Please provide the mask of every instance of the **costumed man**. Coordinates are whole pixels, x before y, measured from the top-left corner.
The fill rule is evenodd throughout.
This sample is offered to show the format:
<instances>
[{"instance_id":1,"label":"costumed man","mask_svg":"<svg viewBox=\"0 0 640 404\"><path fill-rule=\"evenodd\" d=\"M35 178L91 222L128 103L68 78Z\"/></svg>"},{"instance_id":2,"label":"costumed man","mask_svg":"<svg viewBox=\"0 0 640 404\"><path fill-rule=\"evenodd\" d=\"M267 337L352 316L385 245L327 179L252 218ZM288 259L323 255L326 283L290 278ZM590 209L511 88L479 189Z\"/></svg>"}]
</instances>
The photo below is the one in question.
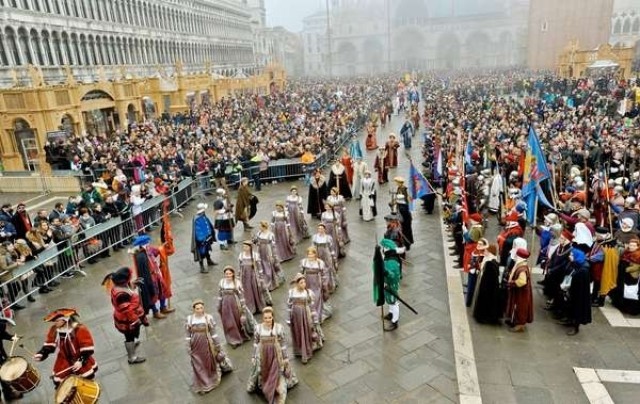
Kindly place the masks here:
<instances>
[{"instance_id":1,"label":"costumed man","mask_svg":"<svg viewBox=\"0 0 640 404\"><path fill-rule=\"evenodd\" d=\"M531 254L524 248L519 248L516 253L515 265L509 276L507 285L508 289L507 309L505 314L507 324L511 325L510 332L524 332L526 324L533 322L533 309L531 279L530 269L527 260Z\"/></svg>"},{"instance_id":2,"label":"costumed man","mask_svg":"<svg viewBox=\"0 0 640 404\"><path fill-rule=\"evenodd\" d=\"M338 194L342 195L346 200L350 200L352 197L352 195L345 166L338 160L334 160L334 161L330 169L330 172L328 184L328 188L330 189L336 186L338 190Z\"/></svg>"},{"instance_id":3,"label":"costumed man","mask_svg":"<svg viewBox=\"0 0 640 404\"><path fill-rule=\"evenodd\" d=\"M236 203L235 208L235 214L236 222L238 223L242 222L244 227L244 231L249 231L254 227L249 224L250 212L252 208L252 201L254 196L249 189L249 181L247 177L242 177L240 181L240 185L238 190Z\"/></svg>"},{"instance_id":4,"label":"costumed man","mask_svg":"<svg viewBox=\"0 0 640 404\"><path fill-rule=\"evenodd\" d=\"M212 266L217 264L212 260L211 255L212 245L216 240L214 228L210 220L206 215L207 204L203 203L199 203L197 206L197 211L192 222L192 228L191 251L194 257L194 261L199 263L201 273L208 273L208 269L204 265L205 258L207 262L207 266Z\"/></svg>"},{"instance_id":5,"label":"costumed man","mask_svg":"<svg viewBox=\"0 0 640 404\"><path fill-rule=\"evenodd\" d=\"M147 235L141 235L134 238L133 245L133 259L137 277L141 278L143 282L140 287L143 306L146 315L151 309L154 318L159 319L165 319L167 314L174 312L176 308L171 308L167 306L168 298L166 294L169 288L167 286L163 277L156 258L159 254L158 249L150 245L152 239Z\"/></svg>"},{"instance_id":6,"label":"costumed man","mask_svg":"<svg viewBox=\"0 0 640 404\"><path fill-rule=\"evenodd\" d=\"M136 352L139 342L135 341L140 338L140 330L142 326L149 327L149 323L142 305L140 295L136 287L132 283L132 270L127 267L123 267L109 274L105 277L102 283L110 292L111 301L113 308L113 315L115 328L125 336L125 346L129 364L131 365L145 362L145 358L138 355Z\"/></svg>"},{"instance_id":7,"label":"costumed man","mask_svg":"<svg viewBox=\"0 0 640 404\"><path fill-rule=\"evenodd\" d=\"M397 246L394 241L385 238L380 241L384 256L384 270L385 300L388 306L388 313L384 318L390 322L390 326L383 329L386 331L394 331L398 326L400 311L399 301L389 290L398 295L401 276L401 269L400 258L396 250Z\"/></svg>"},{"instance_id":8,"label":"costumed man","mask_svg":"<svg viewBox=\"0 0 640 404\"><path fill-rule=\"evenodd\" d=\"M388 175L389 167L387 159L387 153L385 147L380 147L377 152L374 164L375 171L377 172L377 178L379 184L383 184L388 182Z\"/></svg>"},{"instance_id":9,"label":"costumed man","mask_svg":"<svg viewBox=\"0 0 640 404\"><path fill-rule=\"evenodd\" d=\"M21 338L17 335L13 335L7 331L7 325L15 325L14 321L10 319L1 317L0 320L0 366L4 364L9 358L2 341L17 341ZM0 385L2 392L5 401L20 400L23 396L23 394L16 391L6 382L0 380Z\"/></svg>"},{"instance_id":10,"label":"costumed man","mask_svg":"<svg viewBox=\"0 0 640 404\"><path fill-rule=\"evenodd\" d=\"M358 200L362 197L360 195L362 184L363 178L365 177L365 173L368 169L367 163L362 160L362 158L355 158L355 161L353 169L354 173L353 178L353 182L352 193L354 198Z\"/></svg>"},{"instance_id":11,"label":"costumed man","mask_svg":"<svg viewBox=\"0 0 640 404\"><path fill-rule=\"evenodd\" d=\"M385 144L385 149L386 155L385 159L386 161L386 165L390 168L396 168L398 165L398 154L397 150L399 149L400 145L396 138L396 136L393 132L389 136L388 140Z\"/></svg>"},{"instance_id":12,"label":"costumed man","mask_svg":"<svg viewBox=\"0 0 640 404\"><path fill-rule=\"evenodd\" d=\"M407 115L404 123L400 130L400 136L402 140L405 149L411 149L412 145L412 137L414 133L414 127L410 119Z\"/></svg>"},{"instance_id":13,"label":"costumed man","mask_svg":"<svg viewBox=\"0 0 640 404\"><path fill-rule=\"evenodd\" d=\"M47 333L43 346L32 358L38 362L46 360L48 356L58 350L57 356L54 364L52 378L56 388L67 376L76 375L88 379L93 379L98 368L94 357L94 343L92 335L88 328L79 322L77 310L68 308L61 308L50 313L44 318L44 322L53 322Z\"/></svg>"},{"instance_id":14,"label":"costumed man","mask_svg":"<svg viewBox=\"0 0 640 404\"><path fill-rule=\"evenodd\" d=\"M480 213L473 213L468 216L468 227L463 222L463 239L464 243L463 266L464 272L469 272L471 268L471 260L473 252L476 250L477 242L484 236L483 219Z\"/></svg>"},{"instance_id":15,"label":"costumed man","mask_svg":"<svg viewBox=\"0 0 640 404\"><path fill-rule=\"evenodd\" d=\"M316 168L310 181L309 190L307 213L316 218L319 219L321 214L325 211L324 202L326 200L329 193L325 177L322 175L322 171Z\"/></svg>"},{"instance_id":16,"label":"costumed man","mask_svg":"<svg viewBox=\"0 0 640 404\"><path fill-rule=\"evenodd\" d=\"M402 232L402 228L400 222L400 217L396 214L392 213L384 217L385 221L387 222L387 226L384 234L384 238L390 240L391 240L396 244L395 251L402 260L406 257L406 249L404 246L404 240L405 238ZM402 264L400 267L400 275L402 278Z\"/></svg>"},{"instance_id":17,"label":"costumed man","mask_svg":"<svg viewBox=\"0 0 640 404\"><path fill-rule=\"evenodd\" d=\"M401 217L401 221L402 231L404 238L403 244L407 251L409 251L414 241L412 229L412 216L410 208L410 198L408 192L408 188L406 187L404 178L397 176L393 179L397 186L394 196L392 198L396 205L397 211Z\"/></svg>"},{"instance_id":18,"label":"costumed man","mask_svg":"<svg viewBox=\"0 0 640 404\"><path fill-rule=\"evenodd\" d=\"M228 244L234 244L233 235L233 230L235 226L235 219L232 210L232 206L228 200L225 189L220 188L216 190L217 197L213 204L214 214L214 227L217 232L217 239L221 250L228 250Z\"/></svg>"}]
</instances>

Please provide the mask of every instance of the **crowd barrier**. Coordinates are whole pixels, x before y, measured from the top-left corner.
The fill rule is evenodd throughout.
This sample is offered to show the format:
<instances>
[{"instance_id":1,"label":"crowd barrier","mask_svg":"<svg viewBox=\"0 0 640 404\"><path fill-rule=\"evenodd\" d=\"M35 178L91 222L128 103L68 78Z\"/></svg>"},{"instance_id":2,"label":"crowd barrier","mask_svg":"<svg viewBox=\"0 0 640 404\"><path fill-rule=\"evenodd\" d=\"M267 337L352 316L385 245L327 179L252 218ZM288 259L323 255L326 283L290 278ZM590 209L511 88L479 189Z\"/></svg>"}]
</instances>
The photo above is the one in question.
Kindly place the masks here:
<instances>
[{"instance_id":1,"label":"crowd barrier","mask_svg":"<svg viewBox=\"0 0 640 404\"><path fill-rule=\"evenodd\" d=\"M73 233L68 239L52 245L39 253L36 258L10 270L0 270L0 293L2 310L10 309L39 291L42 286L53 286L68 275L86 274L84 268L102 256L107 256L111 249L129 245L133 237L141 231L149 231L160 226L163 212L174 213L178 212L195 197L211 192L215 185L215 179L207 175L182 180L172 190L170 195L154 197L137 206L133 206L118 217L109 219L107 222ZM345 132L310 164L304 165L297 161L277 161L269 165L267 171L259 172L261 181L270 181L302 177L315 169L325 167L331 159L349 140L352 134L360 129L355 124ZM242 172L227 176L228 185L236 185L242 175L253 179L255 173L249 170L260 170L257 166L243 168ZM74 180L79 184L89 180L83 176Z\"/></svg>"},{"instance_id":2,"label":"crowd barrier","mask_svg":"<svg viewBox=\"0 0 640 404\"><path fill-rule=\"evenodd\" d=\"M125 212L120 216L84 230L73 233L68 239L50 246L38 254L37 258L13 269L0 272L0 294L2 298L2 309L10 308L26 299L30 295L37 293L41 286L53 285L67 274L84 274L84 268L98 258L107 255L111 249L126 246L137 233L143 230L149 231L160 226L163 212L173 213L183 208L194 196L194 181L189 178L178 183L170 195L155 197Z\"/></svg>"}]
</instances>

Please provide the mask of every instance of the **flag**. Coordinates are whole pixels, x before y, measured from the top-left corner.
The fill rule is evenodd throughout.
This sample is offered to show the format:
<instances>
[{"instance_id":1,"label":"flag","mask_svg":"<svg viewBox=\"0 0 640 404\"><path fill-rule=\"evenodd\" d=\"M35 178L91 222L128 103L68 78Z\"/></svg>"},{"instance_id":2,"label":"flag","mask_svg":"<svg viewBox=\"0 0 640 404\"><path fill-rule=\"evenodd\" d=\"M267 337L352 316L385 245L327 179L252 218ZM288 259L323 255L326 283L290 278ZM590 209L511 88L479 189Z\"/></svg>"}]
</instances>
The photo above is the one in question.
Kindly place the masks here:
<instances>
[{"instance_id":1,"label":"flag","mask_svg":"<svg viewBox=\"0 0 640 404\"><path fill-rule=\"evenodd\" d=\"M443 154L440 146L437 146L436 153L437 153L436 162L436 172L438 176L437 178L440 179L442 178L444 173L443 168Z\"/></svg>"},{"instance_id":2,"label":"flag","mask_svg":"<svg viewBox=\"0 0 640 404\"><path fill-rule=\"evenodd\" d=\"M527 205L527 221L532 224L535 222L535 206L538 200L546 205L551 206L543 193L539 183L551 177L548 169L544 155L541 148L538 136L532 125L529 128L528 145L525 157L523 175L522 196Z\"/></svg>"},{"instance_id":3,"label":"flag","mask_svg":"<svg viewBox=\"0 0 640 404\"><path fill-rule=\"evenodd\" d=\"M411 200L415 200L424 196L435 192L432 186L420 171L414 166L413 161L410 164L409 178L410 180L409 189Z\"/></svg>"},{"instance_id":4,"label":"flag","mask_svg":"<svg viewBox=\"0 0 640 404\"><path fill-rule=\"evenodd\" d=\"M373 266L373 299L376 306L380 306L384 305L385 300L384 291L384 260L382 254L380 245L376 244L374 253Z\"/></svg>"}]
</instances>

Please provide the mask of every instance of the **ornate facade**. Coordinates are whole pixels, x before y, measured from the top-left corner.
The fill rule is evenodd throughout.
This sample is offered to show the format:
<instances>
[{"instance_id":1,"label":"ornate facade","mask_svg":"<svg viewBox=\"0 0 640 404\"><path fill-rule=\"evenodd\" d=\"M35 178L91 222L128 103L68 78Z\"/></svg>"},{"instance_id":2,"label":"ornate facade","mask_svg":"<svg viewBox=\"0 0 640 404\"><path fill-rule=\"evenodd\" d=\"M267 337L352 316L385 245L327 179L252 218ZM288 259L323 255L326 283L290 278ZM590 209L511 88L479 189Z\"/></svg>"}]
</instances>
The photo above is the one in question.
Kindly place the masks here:
<instances>
[{"instance_id":1,"label":"ornate facade","mask_svg":"<svg viewBox=\"0 0 640 404\"><path fill-rule=\"evenodd\" d=\"M332 72L338 75L371 74L388 70L416 70L511 66L524 64L525 59L528 1L484 0L343 0L334 2L334 9L330 11Z\"/></svg>"},{"instance_id":2,"label":"ornate facade","mask_svg":"<svg viewBox=\"0 0 640 404\"><path fill-rule=\"evenodd\" d=\"M633 68L634 48L630 47L617 46L613 47L608 44L604 44L593 49L580 49L579 42L575 41L565 47L559 58L557 69L558 73L563 77L568 77L576 78L588 76L597 75L603 72L615 72L619 78L630 79L633 75Z\"/></svg>"},{"instance_id":3,"label":"ornate facade","mask_svg":"<svg viewBox=\"0 0 640 404\"><path fill-rule=\"evenodd\" d=\"M188 111L191 105L249 89L267 92L273 85L282 86L284 79L283 71L256 64L251 19L257 13L249 7L259 7L264 3L248 4L243 0L61 0L0 0L0 156L5 170L43 169L43 148L49 136L62 133L107 133L144 118L181 111Z\"/></svg>"}]
</instances>

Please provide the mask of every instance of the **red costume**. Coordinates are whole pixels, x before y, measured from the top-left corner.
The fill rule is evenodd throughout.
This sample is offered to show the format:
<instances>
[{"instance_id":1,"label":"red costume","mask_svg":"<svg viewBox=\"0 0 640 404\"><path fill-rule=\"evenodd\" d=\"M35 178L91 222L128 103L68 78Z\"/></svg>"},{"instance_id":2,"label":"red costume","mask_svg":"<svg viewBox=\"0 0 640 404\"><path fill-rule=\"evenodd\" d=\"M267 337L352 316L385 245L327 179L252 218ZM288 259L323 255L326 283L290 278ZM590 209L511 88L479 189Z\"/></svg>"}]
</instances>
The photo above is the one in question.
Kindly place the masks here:
<instances>
[{"instance_id":1,"label":"red costume","mask_svg":"<svg viewBox=\"0 0 640 404\"><path fill-rule=\"evenodd\" d=\"M517 262L512 272L512 275L509 279L508 288L508 295L507 310L504 316L515 326L524 326L525 324L533 322L533 313L532 294L530 270L526 261ZM523 275L527 282L523 286L516 285L516 280Z\"/></svg>"},{"instance_id":2,"label":"red costume","mask_svg":"<svg viewBox=\"0 0 640 404\"><path fill-rule=\"evenodd\" d=\"M75 320L76 311L72 309L60 309L49 314L44 320L57 322L49 328L43 346L35 356L35 360L44 360L57 349L58 353L53 368L53 380L56 386L66 378L71 375L77 375L86 378L93 378L97 369L97 365L95 360L92 356L94 352L94 345L93 338L88 328ZM80 369L74 370L72 368L77 362L81 364ZM65 322L61 327L57 320L64 320Z\"/></svg>"},{"instance_id":3,"label":"red costume","mask_svg":"<svg viewBox=\"0 0 640 404\"><path fill-rule=\"evenodd\" d=\"M386 157L386 152L380 149L376 156L374 164L375 170L377 173L378 184L383 184L388 182L388 172L389 168Z\"/></svg>"},{"instance_id":4,"label":"red costume","mask_svg":"<svg viewBox=\"0 0 640 404\"><path fill-rule=\"evenodd\" d=\"M388 140L385 145L386 157L385 156L386 163L388 167L393 168L397 167L398 163L398 157L397 150L400 146L399 142L394 138L396 136L390 135Z\"/></svg>"},{"instance_id":5,"label":"red costume","mask_svg":"<svg viewBox=\"0 0 640 404\"><path fill-rule=\"evenodd\" d=\"M365 146L368 151L375 150L378 148L376 136L376 128L374 125L370 124L367 129L367 137L365 142Z\"/></svg>"},{"instance_id":6,"label":"red costume","mask_svg":"<svg viewBox=\"0 0 640 404\"><path fill-rule=\"evenodd\" d=\"M353 165L353 161L351 157L347 154L345 153L342 158L341 161L345 169L347 181L350 186L353 184L353 176L354 172Z\"/></svg>"}]
</instances>

